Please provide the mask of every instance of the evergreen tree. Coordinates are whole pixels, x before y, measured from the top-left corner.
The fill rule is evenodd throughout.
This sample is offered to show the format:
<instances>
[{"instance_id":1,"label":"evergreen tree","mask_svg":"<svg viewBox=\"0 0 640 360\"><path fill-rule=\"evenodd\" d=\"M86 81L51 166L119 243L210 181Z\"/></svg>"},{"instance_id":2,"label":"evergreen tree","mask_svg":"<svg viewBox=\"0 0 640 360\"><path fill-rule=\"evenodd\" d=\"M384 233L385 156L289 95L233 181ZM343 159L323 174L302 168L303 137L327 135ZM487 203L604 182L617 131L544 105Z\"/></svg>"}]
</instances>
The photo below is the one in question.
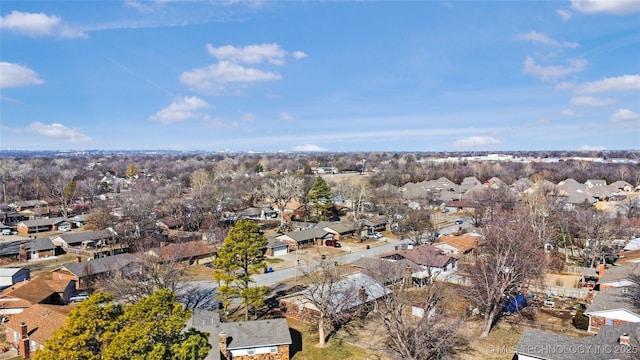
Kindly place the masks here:
<instances>
[{"instance_id":1,"label":"evergreen tree","mask_svg":"<svg viewBox=\"0 0 640 360\"><path fill-rule=\"evenodd\" d=\"M248 320L250 306L260 306L269 290L269 286L250 287L252 280L251 275L262 272L267 268L264 259L264 252L268 241L255 222L248 220L239 220L230 230L222 246L218 251L218 256L214 262L216 268L213 275L215 280L224 284L220 290L220 294L217 298L226 306L230 301L231 296L239 294L245 306L245 320Z\"/></svg>"},{"instance_id":2,"label":"evergreen tree","mask_svg":"<svg viewBox=\"0 0 640 360\"><path fill-rule=\"evenodd\" d=\"M317 176L315 180L308 193L307 198L311 206L313 213L313 218L317 220L321 220L326 218L326 214L327 210L333 206L332 201L332 192L331 188L324 180L321 176Z\"/></svg>"},{"instance_id":3,"label":"evergreen tree","mask_svg":"<svg viewBox=\"0 0 640 360\"><path fill-rule=\"evenodd\" d=\"M160 290L134 304L121 306L113 302L113 297L109 294L100 292L95 294L75 307L70 313L65 325L56 331L51 339L46 342L44 350L37 351L34 360L60 360L64 359L109 360L177 359L186 360L201 360L206 357L211 347L208 343L208 335L192 329L183 332L191 315L176 299L175 295L170 290Z\"/></svg>"}]
</instances>

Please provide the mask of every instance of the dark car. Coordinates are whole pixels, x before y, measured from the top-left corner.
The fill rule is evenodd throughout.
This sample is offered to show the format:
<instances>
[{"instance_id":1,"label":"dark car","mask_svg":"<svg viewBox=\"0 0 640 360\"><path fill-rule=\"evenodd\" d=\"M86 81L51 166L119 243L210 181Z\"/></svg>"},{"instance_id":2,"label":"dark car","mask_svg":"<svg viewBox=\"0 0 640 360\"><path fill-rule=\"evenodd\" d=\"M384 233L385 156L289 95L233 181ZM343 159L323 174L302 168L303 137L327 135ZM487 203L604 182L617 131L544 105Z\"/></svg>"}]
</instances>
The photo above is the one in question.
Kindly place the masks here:
<instances>
[{"instance_id":1,"label":"dark car","mask_svg":"<svg viewBox=\"0 0 640 360\"><path fill-rule=\"evenodd\" d=\"M336 247L341 247L341 244L336 241L332 240L327 240L325 244L326 244L326 246Z\"/></svg>"}]
</instances>

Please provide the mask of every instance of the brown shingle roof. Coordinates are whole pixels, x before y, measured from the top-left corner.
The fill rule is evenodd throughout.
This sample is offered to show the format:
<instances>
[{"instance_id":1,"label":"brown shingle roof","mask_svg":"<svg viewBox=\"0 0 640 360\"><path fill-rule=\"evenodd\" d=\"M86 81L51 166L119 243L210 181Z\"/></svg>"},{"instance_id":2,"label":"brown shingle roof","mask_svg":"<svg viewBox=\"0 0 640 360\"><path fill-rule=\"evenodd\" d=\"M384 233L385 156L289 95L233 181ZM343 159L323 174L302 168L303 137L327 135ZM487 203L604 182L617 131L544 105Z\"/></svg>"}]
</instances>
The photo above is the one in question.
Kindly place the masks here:
<instances>
[{"instance_id":1,"label":"brown shingle roof","mask_svg":"<svg viewBox=\"0 0 640 360\"><path fill-rule=\"evenodd\" d=\"M470 235L455 236L447 235L443 235L438 238L438 242L447 244L456 248L462 253L464 253L474 248L476 244L480 239L478 236Z\"/></svg>"},{"instance_id":2,"label":"brown shingle roof","mask_svg":"<svg viewBox=\"0 0 640 360\"><path fill-rule=\"evenodd\" d=\"M54 332L59 328L63 326L72 307L68 306L61 306L40 304L36 304L20 313L10 316L10 320L6 325L7 328L20 332L20 325L22 322L26 323L28 332L30 339L40 344L44 344L47 340L51 338Z\"/></svg>"},{"instance_id":3,"label":"brown shingle roof","mask_svg":"<svg viewBox=\"0 0 640 360\"><path fill-rule=\"evenodd\" d=\"M6 289L0 293L0 298L18 298L27 301L31 304L36 304L46 299L53 294L58 292L50 286L48 281L42 278L35 278L30 280L21 282Z\"/></svg>"},{"instance_id":4,"label":"brown shingle roof","mask_svg":"<svg viewBox=\"0 0 640 360\"><path fill-rule=\"evenodd\" d=\"M437 268L443 268L454 259L450 256L446 255L439 249L431 245L425 244L427 245L422 245L414 246L413 249L399 250L380 256L383 258L403 258L411 261L419 265Z\"/></svg>"}]
</instances>

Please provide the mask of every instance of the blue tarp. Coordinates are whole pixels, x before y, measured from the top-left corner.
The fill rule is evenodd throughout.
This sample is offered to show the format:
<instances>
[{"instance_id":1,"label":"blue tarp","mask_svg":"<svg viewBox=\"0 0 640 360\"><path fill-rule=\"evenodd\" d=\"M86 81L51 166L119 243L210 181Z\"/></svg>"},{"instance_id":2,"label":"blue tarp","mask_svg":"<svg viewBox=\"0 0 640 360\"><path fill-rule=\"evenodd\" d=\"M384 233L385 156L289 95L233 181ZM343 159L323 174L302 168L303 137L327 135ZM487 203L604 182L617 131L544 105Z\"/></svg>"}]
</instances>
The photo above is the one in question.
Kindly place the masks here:
<instances>
[{"instance_id":1,"label":"blue tarp","mask_svg":"<svg viewBox=\"0 0 640 360\"><path fill-rule=\"evenodd\" d=\"M521 294L519 294L503 304L503 309L502 307L503 312L510 313L515 313L521 310L527 306L528 304L525 296Z\"/></svg>"}]
</instances>

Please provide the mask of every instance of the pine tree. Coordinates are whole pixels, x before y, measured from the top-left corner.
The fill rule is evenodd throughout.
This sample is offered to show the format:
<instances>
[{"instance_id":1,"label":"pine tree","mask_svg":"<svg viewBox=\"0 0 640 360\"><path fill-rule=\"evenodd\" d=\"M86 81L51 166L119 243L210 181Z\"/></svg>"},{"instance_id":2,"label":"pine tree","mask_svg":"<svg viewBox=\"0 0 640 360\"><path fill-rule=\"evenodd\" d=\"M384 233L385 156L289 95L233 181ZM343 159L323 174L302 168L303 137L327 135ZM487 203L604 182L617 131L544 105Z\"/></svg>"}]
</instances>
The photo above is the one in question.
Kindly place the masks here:
<instances>
[{"instance_id":1,"label":"pine tree","mask_svg":"<svg viewBox=\"0 0 640 360\"><path fill-rule=\"evenodd\" d=\"M230 230L222 246L218 251L218 256L215 261L214 279L224 284L218 298L227 306L232 295L239 294L245 307L245 321L249 316L249 307L254 306L260 306L270 288L266 286L250 287L252 282L251 275L262 272L267 268L264 259L264 252L267 245L267 239L254 222L249 220L239 220Z\"/></svg>"},{"instance_id":2,"label":"pine tree","mask_svg":"<svg viewBox=\"0 0 640 360\"><path fill-rule=\"evenodd\" d=\"M331 188L324 180L321 176L317 176L315 180L308 193L307 197L313 211L313 218L317 220L321 220L326 218L326 214L327 210L333 206L332 201L332 192Z\"/></svg>"}]
</instances>

